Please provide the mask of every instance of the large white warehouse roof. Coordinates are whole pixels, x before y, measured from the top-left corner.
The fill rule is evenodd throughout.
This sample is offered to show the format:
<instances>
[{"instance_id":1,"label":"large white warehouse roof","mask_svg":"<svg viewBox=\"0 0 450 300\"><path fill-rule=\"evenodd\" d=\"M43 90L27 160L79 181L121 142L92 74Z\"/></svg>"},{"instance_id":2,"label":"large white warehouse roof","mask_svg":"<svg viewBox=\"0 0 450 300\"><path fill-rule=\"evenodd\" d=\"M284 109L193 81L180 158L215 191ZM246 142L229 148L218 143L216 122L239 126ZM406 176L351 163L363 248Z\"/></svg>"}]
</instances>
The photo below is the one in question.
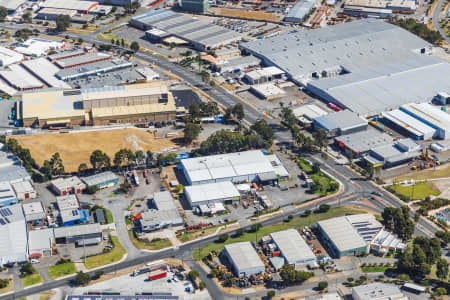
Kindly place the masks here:
<instances>
[{"instance_id":1,"label":"large white warehouse roof","mask_svg":"<svg viewBox=\"0 0 450 300\"><path fill-rule=\"evenodd\" d=\"M315 261L316 258L308 244L304 240L300 235L298 231L294 229L289 229L283 231L272 233L271 236L274 241L284 257L288 264L304 264L309 263Z\"/></svg>"},{"instance_id":2,"label":"large white warehouse roof","mask_svg":"<svg viewBox=\"0 0 450 300\"><path fill-rule=\"evenodd\" d=\"M11 263L28 261L28 255L27 234L25 218L20 204L8 206L9 207L0 208L0 266Z\"/></svg>"},{"instance_id":3,"label":"large white warehouse roof","mask_svg":"<svg viewBox=\"0 0 450 300\"><path fill-rule=\"evenodd\" d=\"M210 201L214 201L224 199L232 199L237 198L238 200L240 196L239 192L231 181L222 181L224 182L209 183L205 184L201 184L190 186L185 186L184 191L186 195L187 199L189 199L191 205L194 206L198 203L202 203Z\"/></svg>"}]
</instances>

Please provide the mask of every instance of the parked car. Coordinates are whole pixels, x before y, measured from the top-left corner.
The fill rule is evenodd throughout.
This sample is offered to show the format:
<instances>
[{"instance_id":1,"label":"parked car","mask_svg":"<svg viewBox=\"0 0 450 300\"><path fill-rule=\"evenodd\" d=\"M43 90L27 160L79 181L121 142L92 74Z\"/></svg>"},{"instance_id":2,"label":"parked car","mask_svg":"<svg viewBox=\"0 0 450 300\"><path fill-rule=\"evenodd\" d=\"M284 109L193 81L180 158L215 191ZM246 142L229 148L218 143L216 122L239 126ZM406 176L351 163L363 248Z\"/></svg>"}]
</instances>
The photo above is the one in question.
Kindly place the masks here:
<instances>
[{"instance_id":1,"label":"parked car","mask_svg":"<svg viewBox=\"0 0 450 300\"><path fill-rule=\"evenodd\" d=\"M40 263L40 261L36 259L31 259L30 263L31 261L31 264L36 264Z\"/></svg>"}]
</instances>

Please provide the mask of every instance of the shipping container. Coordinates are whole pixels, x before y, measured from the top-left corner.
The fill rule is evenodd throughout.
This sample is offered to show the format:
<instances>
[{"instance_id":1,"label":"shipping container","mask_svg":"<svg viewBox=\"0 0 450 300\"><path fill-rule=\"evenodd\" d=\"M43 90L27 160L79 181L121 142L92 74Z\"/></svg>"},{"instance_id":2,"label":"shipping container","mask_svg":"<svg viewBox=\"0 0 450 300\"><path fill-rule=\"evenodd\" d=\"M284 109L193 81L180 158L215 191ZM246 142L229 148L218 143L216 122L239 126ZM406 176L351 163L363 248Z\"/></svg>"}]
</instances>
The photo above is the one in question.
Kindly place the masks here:
<instances>
[{"instance_id":1,"label":"shipping container","mask_svg":"<svg viewBox=\"0 0 450 300\"><path fill-rule=\"evenodd\" d=\"M150 281L153 280L154 280L166 277L167 276L167 272L162 270L158 270L151 272L148 278Z\"/></svg>"},{"instance_id":2,"label":"shipping container","mask_svg":"<svg viewBox=\"0 0 450 300\"><path fill-rule=\"evenodd\" d=\"M273 257L277 257L280 256L281 253L278 249L277 251L273 251L272 254Z\"/></svg>"}]
</instances>

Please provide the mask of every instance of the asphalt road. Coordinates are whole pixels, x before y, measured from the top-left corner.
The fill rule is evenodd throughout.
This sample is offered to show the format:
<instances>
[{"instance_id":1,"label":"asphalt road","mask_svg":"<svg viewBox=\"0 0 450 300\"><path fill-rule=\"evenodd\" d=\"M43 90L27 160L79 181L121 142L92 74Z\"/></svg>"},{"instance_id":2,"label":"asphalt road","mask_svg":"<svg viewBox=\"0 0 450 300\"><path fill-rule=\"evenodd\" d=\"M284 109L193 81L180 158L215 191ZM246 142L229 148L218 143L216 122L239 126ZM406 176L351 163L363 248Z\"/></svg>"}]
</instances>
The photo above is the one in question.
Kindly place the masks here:
<instances>
[{"instance_id":1,"label":"asphalt road","mask_svg":"<svg viewBox=\"0 0 450 300\"><path fill-rule=\"evenodd\" d=\"M440 25L441 13L443 6L446 2L446 0L438 0L438 2L433 13L432 19L433 25L441 34L445 40L449 43L450 43L450 37L446 35L445 31L442 29Z\"/></svg>"}]
</instances>

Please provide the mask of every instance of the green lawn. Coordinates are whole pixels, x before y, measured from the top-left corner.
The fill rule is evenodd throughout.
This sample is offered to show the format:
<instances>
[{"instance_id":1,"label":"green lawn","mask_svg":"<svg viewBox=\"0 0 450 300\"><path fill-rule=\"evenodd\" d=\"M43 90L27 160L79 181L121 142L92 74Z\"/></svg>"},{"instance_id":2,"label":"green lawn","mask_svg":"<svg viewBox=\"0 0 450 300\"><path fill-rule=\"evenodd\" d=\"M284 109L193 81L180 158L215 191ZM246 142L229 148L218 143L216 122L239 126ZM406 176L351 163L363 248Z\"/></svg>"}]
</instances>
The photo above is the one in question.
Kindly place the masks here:
<instances>
[{"instance_id":1,"label":"green lawn","mask_svg":"<svg viewBox=\"0 0 450 300\"><path fill-rule=\"evenodd\" d=\"M6 287L0 289L0 295L4 293L10 292L13 288L13 282L12 278L9 278L9 281Z\"/></svg>"},{"instance_id":2,"label":"green lawn","mask_svg":"<svg viewBox=\"0 0 450 300\"><path fill-rule=\"evenodd\" d=\"M331 182L337 182L334 180L329 176L321 171L319 173L315 174L311 174L310 177L316 184L320 184L321 188L321 189L316 192L317 193L322 195L326 195L335 193L337 189L333 190L329 190Z\"/></svg>"},{"instance_id":3,"label":"green lawn","mask_svg":"<svg viewBox=\"0 0 450 300\"><path fill-rule=\"evenodd\" d=\"M109 209L104 208L105 216L107 225L108 224L114 223L114 221L112 213Z\"/></svg>"},{"instance_id":4,"label":"green lawn","mask_svg":"<svg viewBox=\"0 0 450 300\"><path fill-rule=\"evenodd\" d=\"M223 243L216 242L207 245L194 252L194 259L199 260L204 258L212 251L221 252L225 245L238 242L251 241L259 240L263 236L270 234L270 233L285 230L291 228L299 228L316 223L322 220L344 215L349 214L365 213L366 211L362 209L355 209L343 207L339 207L337 208L331 208L327 213L312 214L307 217L300 217L294 218L289 222L282 222L269 226L260 228L257 233L257 237L254 232L246 232L241 236L233 238L229 238Z\"/></svg>"},{"instance_id":5,"label":"green lawn","mask_svg":"<svg viewBox=\"0 0 450 300\"><path fill-rule=\"evenodd\" d=\"M35 273L33 274L32 274L22 278L22 283L23 287L26 287L34 285L42 282L42 279L40 275L41 274Z\"/></svg>"},{"instance_id":6,"label":"green lawn","mask_svg":"<svg viewBox=\"0 0 450 300\"><path fill-rule=\"evenodd\" d=\"M72 274L76 273L76 268L74 263L73 262L69 262L67 263L50 266L48 269L49 275L54 279Z\"/></svg>"},{"instance_id":7,"label":"green lawn","mask_svg":"<svg viewBox=\"0 0 450 300\"><path fill-rule=\"evenodd\" d=\"M297 163L301 169L308 173L308 174L312 172L312 166L307 160L302 157L297 157Z\"/></svg>"},{"instance_id":8,"label":"green lawn","mask_svg":"<svg viewBox=\"0 0 450 300\"><path fill-rule=\"evenodd\" d=\"M425 199L427 196L436 195L436 196L440 194L440 192L432 187L429 183L425 182L421 182L414 185L405 186L398 184L393 185L389 186L389 189L399 196L402 196L407 199Z\"/></svg>"},{"instance_id":9,"label":"green lawn","mask_svg":"<svg viewBox=\"0 0 450 300\"><path fill-rule=\"evenodd\" d=\"M155 239L151 241L142 240L135 237L132 231L128 231L130 239L135 247L139 249L155 250L159 250L165 248L171 247L172 243L169 239L165 238L161 239Z\"/></svg>"},{"instance_id":10,"label":"green lawn","mask_svg":"<svg viewBox=\"0 0 450 300\"><path fill-rule=\"evenodd\" d=\"M393 268L391 267L381 266L377 266L375 267L363 267L361 268L364 273L377 272L383 272L383 273L387 270Z\"/></svg>"},{"instance_id":11,"label":"green lawn","mask_svg":"<svg viewBox=\"0 0 450 300\"><path fill-rule=\"evenodd\" d=\"M119 242L117 237L115 236L111 236L112 241L115 246L110 252L101 254L94 256L88 257L86 260L85 265L87 269L90 269L102 266L116 262L120 260L126 253L125 249L123 247Z\"/></svg>"}]
</instances>

